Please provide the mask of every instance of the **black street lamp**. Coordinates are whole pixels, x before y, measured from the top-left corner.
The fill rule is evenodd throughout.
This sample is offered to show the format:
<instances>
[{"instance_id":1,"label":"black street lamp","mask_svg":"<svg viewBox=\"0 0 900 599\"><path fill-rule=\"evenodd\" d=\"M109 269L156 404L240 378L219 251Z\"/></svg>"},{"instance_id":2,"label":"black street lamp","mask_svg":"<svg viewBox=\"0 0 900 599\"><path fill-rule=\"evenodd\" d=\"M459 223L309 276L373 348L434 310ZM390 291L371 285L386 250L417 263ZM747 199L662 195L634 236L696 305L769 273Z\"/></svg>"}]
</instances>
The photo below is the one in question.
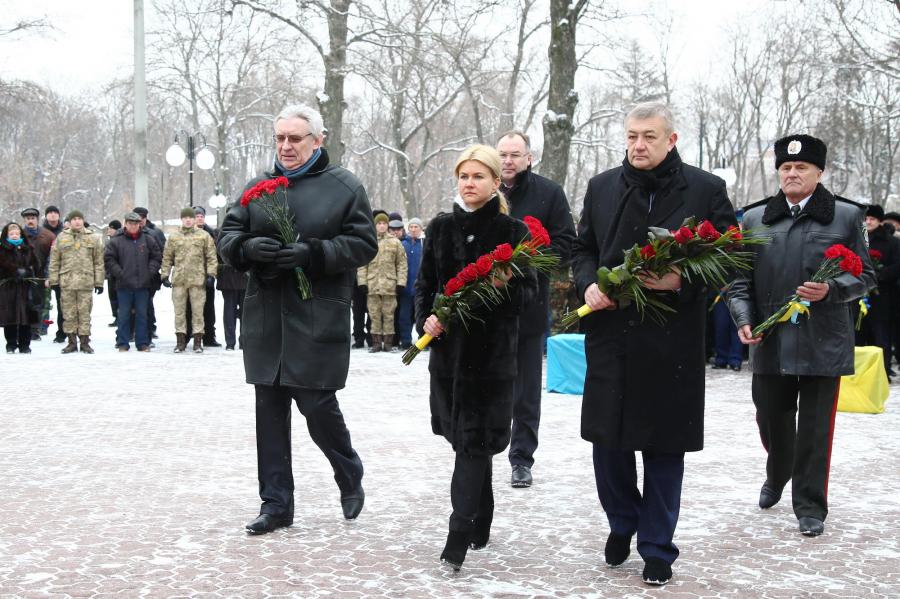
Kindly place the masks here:
<instances>
[{"instance_id":1,"label":"black street lamp","mask_svg":"<svg viewBox=\"0 0 900 599\"><path fill-rule=\"evenodd\" d=\"M193 183L194 165L195 159L197 165L200 169L207 170L211 169L215 163L215 157L213 153L207 146L205 136L197 131L191 134L180 128L176 133L173 145L168 148L165 155L166 161L170 166L177 167L184 163L186 157L189 162L189 205L193 208ZM179 134L187 139L187 154L179 142ZM199 150L194 151L196 147L195 140L198 136L202 144Z\"/></svg>"}]
</instances>

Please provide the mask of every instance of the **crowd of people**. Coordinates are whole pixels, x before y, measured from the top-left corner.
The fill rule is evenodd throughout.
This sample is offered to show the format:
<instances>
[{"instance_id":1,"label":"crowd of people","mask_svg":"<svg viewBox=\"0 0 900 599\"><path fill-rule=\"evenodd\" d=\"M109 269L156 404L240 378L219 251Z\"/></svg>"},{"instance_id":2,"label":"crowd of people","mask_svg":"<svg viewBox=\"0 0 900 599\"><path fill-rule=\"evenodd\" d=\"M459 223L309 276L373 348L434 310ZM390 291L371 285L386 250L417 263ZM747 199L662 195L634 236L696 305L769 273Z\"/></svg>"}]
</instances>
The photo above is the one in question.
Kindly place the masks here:
<instances>
[{"instance_id":1,"label":"crowd of people","mask_svg":"<svg viewBox=\"0 0 900 599\"><path fill-rule=\"evenodd\" d=\"M177 352L215 346L214 287L222 291L226 350L242 348L247 383L254 385L260 510L245 529L261 535L293 524L295 513L291 441L291 403L305 416L310 436L332 466L345 519L357 519L365 504L363 460L354 448L335 393L346 384L351 347L386 353L411 347L414 332L433 337L429 358L431 430L448 441L454 453L447 538L440 559L458 571L468 552L489 544L494 512L493 455L508 452L510 486L530 488L539 428L543 342L550 318L548 277L529 268L492 270L490 283L503 301L476 303L468 326L448 328L447 316L434 313L435 302L464 267L492 250L527 238L526 217L538 218L550 234L550 252L571 268L577 297L593 310L581 321L587 361L580 436L592 445L594 478L610 531L603 550L606 564L613 568L628 560L633 543L644 562L642 581L655 586L668 583L679 550L673 542L679 514L686 453L703 450L706 363L739 371L748 347L758 427L767 458L758 504L764 510L778 503L789 481L800 534L814 536L824 533L832 435L840 377L853 372L853 341L881 346L888 375L899 320L894 315L900 267L899 215L837 197L821 183L828 149L823 141L805 134L790 134L773 143L780 191L735 213L723 180L682 161L673 114L663 103L643 103L626 116L623 164L590 179L577 229L561 186L533 172L530 138L519 130L501 134L495 146L474 145L461 152L452 173L458 189L454 202L424 225L422 220L371 208L364 185L348 169L329 163L321 114L306 105L287 106L274 120L275 164L245 187L275 178L286 181L283 201L294 215L295 242L282 243L266 210L254 202L233 204L218 232L206 226L203 208L183 208L180 227L166 237L138 207L110 226L108 243L85 227L83 214L75 209L59 224L59 211L48 206L42 227L37 209L22 210L24 225L8 223L0 235L0 313L9 352L28 353L48 308L50 290L56 293L63 353L90 352L92 300L107 280L119 351L150 351L157 334L153 297L161 286L172 288ZM764 230L769 242L751 247L753 263L722 289L712 289L675 268L664 274L639 273L643 289L668 308L664 320L644 319L634 305L620 305L598 285L597 268L617 266L628 248L647 243L649 227L676 230L687 217L709 221L719 232L738 225L740 215L749 234ZM840 242L860 256L863 269L821 282L811 281L827 246ZM794 292L807 305L810 318L779 325L760 337L751 331ZM310 282L311 298L298 293L295 275L299 269ZM636 452L643 461L643 489L638 488ZM865 297L867 310L861 321L856 311Z\"/></svg>"}]
</instances>

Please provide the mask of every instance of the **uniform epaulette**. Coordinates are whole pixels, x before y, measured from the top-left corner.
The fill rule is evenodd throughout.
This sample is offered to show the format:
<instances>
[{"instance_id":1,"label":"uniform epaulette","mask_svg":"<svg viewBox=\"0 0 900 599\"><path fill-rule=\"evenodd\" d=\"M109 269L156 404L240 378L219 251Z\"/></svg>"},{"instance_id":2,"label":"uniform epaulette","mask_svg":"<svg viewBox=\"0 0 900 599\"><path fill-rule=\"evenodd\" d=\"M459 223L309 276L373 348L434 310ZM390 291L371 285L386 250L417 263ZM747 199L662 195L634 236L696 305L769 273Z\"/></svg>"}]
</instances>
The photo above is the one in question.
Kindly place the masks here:
<instances>
[{"instance_id":1,"label":"uniform epaulette","mask_svg":"<svg viewBox=\"0 0 900 599\"><path fill-rule=\"evenodd\" d=\"M868 208L868 206L846 198L839 196L835 194L834 196L835 200L841 201L852 205L864 210Z\"/></svg>"}]
</instances>

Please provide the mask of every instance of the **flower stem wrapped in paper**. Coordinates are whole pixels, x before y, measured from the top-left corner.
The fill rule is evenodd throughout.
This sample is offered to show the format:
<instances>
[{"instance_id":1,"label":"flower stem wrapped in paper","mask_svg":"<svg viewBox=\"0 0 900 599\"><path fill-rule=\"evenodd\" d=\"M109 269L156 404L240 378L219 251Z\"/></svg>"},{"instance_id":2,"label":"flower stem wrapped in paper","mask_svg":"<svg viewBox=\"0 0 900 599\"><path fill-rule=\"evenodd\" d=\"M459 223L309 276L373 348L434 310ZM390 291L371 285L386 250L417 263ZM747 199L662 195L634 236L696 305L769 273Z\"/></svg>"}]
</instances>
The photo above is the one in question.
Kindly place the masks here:
<instances>
[{"instance_id":1,"label":"flower stem wrapped in paper","mask_svg":"<svg viewBox=\"0 0 900 599\"><path fill-rule=\"evenodd\" d=\"M842 244L835 244L826 249L823 262L809 281L817 283L824 283L843 272L851 274L858 277L862 273L863 267L862 261L857 254ZM796 324L798 316L802 314L809 316L809 302L801 300L799 295L794 293L781 308L752 330L752 337L758 337L775 325L789 320Z\"/></svg>"},{"instance_id":2,"label":"flower stem wrapped in paper","mask_svg":"<svg viewBox=\"0 0 900 599\"><path fill-rule=\"evenodd\" d=\"M241 206L248 207L251 202L263 209L270 222L275 226L278 240L285 245L300 241L299 234L295 233L294 224L294 216L287 204L286 189L289 185L289 180L283 176L261 181L245 192L241 199ZM312 297L310 282L300 267L295 267L297 286L301 299L306 300ZM279 189L283 197L279 199Z\"/></svg>"},{"instance_id":3,"label":"flower stem wrapped in paper","mask_svg":"<svg viewBox=\"0 0 900 599\"><path fill-rule=\"evenodd\" d=\"M658 278L670 273L678 273L689 282L699 280L706 284L721 287L727 284L731 272L751 268L752 252L742 249L744 245L766 243L768 238L758 235L746 236L734 225L721 234L708 220L698 224L692 216L684 220L680 228L674 231L655 227L648 227L648 243L642 247L636 244L625 252L623 263L611 269L603 266L597 270L598 289L623 308L633 303L642 317L649 315L655 322L664 323L666 313L676 310L653 292L648 292L641 276L648 274ZM563 327L570 327L593 310L587 304L564 315L562 321Z\"/></svg>"},{"instance_id":4,"label":"flower stem wrapped in paper","mask_svg":"<svg viewBox=\"0 0 900 599\"><path fill-rule=\"evenodd\" d=\"M442 292L436 296L432 312L437 316L441 324L449 332L450 323L459 322L465 327L468 320L479 320L473 309L479 305L497 306L502 302L508 292L504 286L498 286L496 282L524 276L525 269L532 268L540 272L549 273L559 262L559 257L546 251L550 244L549 234L538 219L527 217L523 220L529 228L530 238L523 240L514 247L507 243L499 245L492 251L479 257L475 262L469 264L446 283ZM403 363L409 365L434 338L426 332L402 356Z\"/></svg>"}]
</instances>

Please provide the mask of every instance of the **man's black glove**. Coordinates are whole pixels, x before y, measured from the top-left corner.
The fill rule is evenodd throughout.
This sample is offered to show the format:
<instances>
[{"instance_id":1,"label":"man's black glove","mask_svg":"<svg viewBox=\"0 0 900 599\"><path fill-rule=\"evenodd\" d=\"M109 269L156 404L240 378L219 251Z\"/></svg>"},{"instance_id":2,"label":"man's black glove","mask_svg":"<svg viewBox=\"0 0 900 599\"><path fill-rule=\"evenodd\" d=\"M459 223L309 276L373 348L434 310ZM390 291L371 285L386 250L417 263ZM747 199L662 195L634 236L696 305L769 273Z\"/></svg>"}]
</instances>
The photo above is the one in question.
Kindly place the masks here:
<instances>
[{"instance_id":1,"label":"man's black glove","mask_svg":"<svg viewBox=\"0 0 900 599\"><path fill-rule=\"evenodd\" d=\"M310 247L307 243L299 242L284 245L276 254L276 263L279 268L288 269L292 269L296 267L304 268L308 266L310 262Z\"/></svg>"},{"instance_id":2,"label":"man's black glove","mask_svg":"<svg viewBox=\"0 0 900 599\"><path fill-rule=\"evenodd\" d=\"M359 287L361 291L362 294L367 295L368 291L368 289L367 285L359 285Z\"/></svg>"},{"instance_id":3,"label":"man's black glove","mask_svg":"<svg viewBox=\"0 0 900 599\"><path fill-rule=\"evenodd\" d=\"M98 295L102 294L103 292L103 287L101 286L95 286L94 288L94 292Z\"/></svg>"},{"instance_id":4,"label":"man's black glove","mask_svg":"<svg viewBox=\"0 0 900 599\"><path fill-rule=\"evenodd\" d=\"M172 284L170 281L168 277L164 277L161 279L161 283L164 287L168 288L172 288Z\"/></svg>"},{"instance_id":5,"label":"man's black glove","mask_svg":"<svg viewBox=\"0 0 900 599\"><path fill-rule=\"evenodd\" d=\"M17 268L15 276L16 280L22 280L28 276L28 269L24 268Z\"/></svg>"},{"instance_id":6,"label":"man's black glove","mask_svg":"<svg viewBox=\"0 0 900 599\"><path fill-rule=\"evenodd\" d=\"M274 262L278 252L282 245L276 240L266 237L256 237L248 240L243 243L242 248L244 257L249 261L261 263L267 263Z\"/></svg>"},{"instance_id":7,"label":"man's black glove","mask_svg":"<svg viewBox=\"0 0 900 599\"><path fill-rule=\"evenodd\" d=\"M210 288L214 286L215 278L210 275L206 277L206 287L210 287Z\"/></svg>"},{"instance_id":8,"label":"man's black glove","mask_svg":"<svg viewBox=\"0 0 900 599\"><path fill-rule=\"evenodd\" d=\"M402 294L405 288L405 286L401 285L397 285L396 288L396 295L398 295L398 296Z\"/></svg>"}]
</instances>

